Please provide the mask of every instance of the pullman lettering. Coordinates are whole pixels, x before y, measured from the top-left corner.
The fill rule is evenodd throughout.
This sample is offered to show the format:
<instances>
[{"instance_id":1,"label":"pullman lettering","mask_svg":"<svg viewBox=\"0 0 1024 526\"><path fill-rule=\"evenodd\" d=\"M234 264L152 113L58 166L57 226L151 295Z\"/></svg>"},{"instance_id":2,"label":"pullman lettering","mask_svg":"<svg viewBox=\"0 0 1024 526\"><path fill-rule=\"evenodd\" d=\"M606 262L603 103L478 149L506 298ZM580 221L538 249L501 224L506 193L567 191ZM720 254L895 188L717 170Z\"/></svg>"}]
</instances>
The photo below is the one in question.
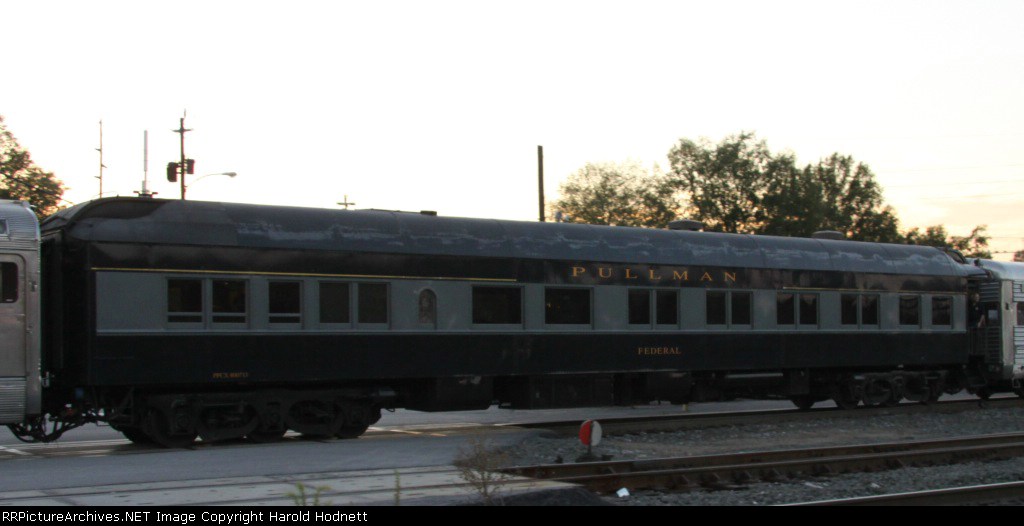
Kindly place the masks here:
<instances>
[{"instance_id":1,"label":"pullman lettering","mask_svg":"<svg viewBox=\"0 0 1024 526\"><path fill-rule=\"evenodd\" d=\"M662 268L598 266L571 266L570 277L577 280L593 279L601 281L609 281L614 280L628 283L642 281L656 284L677 283L729 284L737 282L737 272L733 272L721 270L705 270L695 271L685 268Z\"/></svg>"},{"instance_id":2,"label":"pullman lettering","mask_svg":"<svg viewBox=\"0 0 1024 526\"><path fill-rule=\"evenodd\" d=\"M637 355L680 355L682 354L679 347L639 347L637 350Z\"/></svg>"}]
</instances>

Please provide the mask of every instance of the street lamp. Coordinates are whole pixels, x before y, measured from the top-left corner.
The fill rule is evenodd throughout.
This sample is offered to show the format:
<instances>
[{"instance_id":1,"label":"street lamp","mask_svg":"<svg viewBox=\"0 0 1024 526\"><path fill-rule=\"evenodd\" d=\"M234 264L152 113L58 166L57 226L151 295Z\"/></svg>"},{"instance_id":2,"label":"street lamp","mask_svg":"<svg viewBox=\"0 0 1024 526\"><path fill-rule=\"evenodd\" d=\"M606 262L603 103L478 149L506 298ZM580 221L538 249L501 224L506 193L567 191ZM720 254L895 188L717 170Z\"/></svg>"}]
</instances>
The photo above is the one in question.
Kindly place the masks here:
<instances>
[{"instance_id":1,"label":"street lamp","mask_svg":"<svg viewBox=\"0 0 1024 526\"><path fill-rule=\"evenodd\" d=\"M190 183L186 185L183 185L183 188L186 189L202 179L212 176L217 176L224 175L233 178L237 176L237 172L229 171L225 172L206 174L201 176L195 179ZM184 201L184 194L182 198Z\"/></svg>"}]
</instances>

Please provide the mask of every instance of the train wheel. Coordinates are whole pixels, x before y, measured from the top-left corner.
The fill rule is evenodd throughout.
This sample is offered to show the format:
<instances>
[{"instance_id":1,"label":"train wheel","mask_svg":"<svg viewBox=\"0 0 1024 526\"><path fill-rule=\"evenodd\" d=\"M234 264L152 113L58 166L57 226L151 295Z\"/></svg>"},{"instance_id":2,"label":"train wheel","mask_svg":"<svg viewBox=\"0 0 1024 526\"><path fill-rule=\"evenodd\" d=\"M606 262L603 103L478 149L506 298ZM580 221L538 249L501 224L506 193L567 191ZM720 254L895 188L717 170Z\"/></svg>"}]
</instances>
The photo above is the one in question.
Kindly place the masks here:
<instances>
[{"instance_id":1,"label":"train wheel","mask_svg":"<svg viewBox=\"0 0 1024 526\"><path fill-rule=\"evenodd\" d=\"M344 439L357 438L366 432L370 425L380 419L380 409L367 404L353 403L345 403L339 408L339 412L343 415L344 421L336 433L336 437Z\"/></svg>"},{"instance_id":2,"label":"train wheel","mask_svg":"<svg viewBox=\"0 0 1024 526\"><path fill-rule=\"evenodd\" d=\"M993 395L992 391L987 388L982 388L973 393L982 400L988 400Z\"/></svg>"},{"instance_id":3,"label":"train wheel","mask_svg":"<svg viewBox=\"0 0 1024 526\"><path fill-rule=\"evenodd\" d=\"M863 397L865 405L892 407L897 405L902 397L899 390L891 380L887 378L877 378L872 380L868 380L864 386L864 393Z\"/></svg>"},{"instance_id":4,"label":"train wheel","mask_svg":"<svg viewBox=\"0 0 1024 526\"><path fill-rule=\"evenodd\" d=\"M815 403L816 403L817 399L809 395L796 395L789 398L797 408L801 410L808 410L812 408Z\"/></svg>"},{"instance_id":5,"label":"train wheel","mask_svg":"<svg viewBox=\"0 0 1024 526\"><path fill-rule=\"evenodd\" d=\"M246 436L257 428L259 424L259 417L251 407L245 407L241 408L232 406L233 407L209 407L203 408L198 419L197 428L199 435L204 442L212 442L221 440L238 439Z\"/></svg>"},{"instance_id":6,"label":"train wheel","mask_svg":"<svg viewBox=\"0 0 1024 526\"><path fill-rule=\"evenodd\" d=\"M344 415L334 407L333 403L321 400L305 400L294 403L289 410L287 416L288 427L300 433L305 437L313 439L331 437L335 435L339 426L343 423Z\"/></svg>"},{"instance_id":7,"label":"train wheel","mask_svg":"<svg viewBox=\"0 0 1024 526\"><path fill-rule=\"evenodd\" d=\"M171 422L162 410L152 407L147 415L144 429L149 438L161 446L169 448L183 448L193 444L198 434L191 422L178 422L177 429L172 429Z\"/></svg>"},{"instance_id":8,"label":"train wheel","mask_svg":"<svg viewBox=\"0 0 1024 526\"><path fill-rule=\"evenodd\" d=\"M846 410L854 409L859 405L859 400L852 391L849 385L843 383L834 387L832 399L839 408Z\"/></svg>"},{"instance_id":9,"label":"train wheel","mask_svg":"<svg viewBox=\"0 0 1024 526\"><path fill-rule=\"evenodd\" d=\"M124 437L133 443L143 445L150 445L154 443L153 439L151 438L141 429L132 427L123 428L117 429Z\"/></svg>"}]
</instances>

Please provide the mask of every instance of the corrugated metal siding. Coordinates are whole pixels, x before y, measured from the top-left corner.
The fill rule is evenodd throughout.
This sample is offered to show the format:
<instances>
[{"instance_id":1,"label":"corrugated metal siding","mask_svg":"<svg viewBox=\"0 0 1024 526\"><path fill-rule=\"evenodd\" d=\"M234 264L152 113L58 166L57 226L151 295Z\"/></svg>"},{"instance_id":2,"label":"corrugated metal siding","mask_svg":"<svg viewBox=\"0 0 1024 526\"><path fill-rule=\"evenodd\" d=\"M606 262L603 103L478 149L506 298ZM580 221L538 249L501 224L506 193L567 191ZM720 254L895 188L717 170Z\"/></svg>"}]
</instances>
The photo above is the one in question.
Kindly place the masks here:
<instances>
[{"instance_id":1,"label":"corrugated metal siding","mask_svg":"<svg viewBox=\"0 0 1024 526\"><path fill-rule=\"evenodd\" d=\"M987 282L979 284L979 290L980 300L983 302L1000 302L1000 296L1001 284L997 280L996 282Z\"/></svg>"},{"instance_id":2,"label":"corrugated metal siding","mask_svg":"<svg viewBox=\"0 0 1024 526\"><path fill-rule=\"evenodd\" d=\"M1013 335L1014 337L1014 348L1015 352L1014 361L1014 365L1024 365L1024 327L1020 326L1015 326Z\"/></svg>"},{"instance_id":3,"label":"corrugated metal siding","mask_svg":"<svg viewBox=\"0 0 1024 526\"><path fill-rule=\"evenodd\" d=\"M986 363L1003 363L1001 351L1001 330L999 324L989 325L980 330L978 342L979 346L978 353L984 355ZM980 301L983 303L989 302L1000 303L1001 282L996 281L994 282L986 282L979 284L979 289Z\"/></svg>"},{"instance_id":4,"label":"corrugated metal siding","mask_svg":"<svg viewBox=\"0 0 1024 526\"><path fill-rule=\"evenodd\" d=\"M987 327L981 329L980 340L980 353L984 355L987 363L1002 363L1001 348L1000 328L998 327Z\"/></svg>"},{"instance_id":5,"label":"corrugated metal siding","mask_svg":"<svg viewBox=\"0 0 1024 526\"><path fill-rule=\"evenodd\" d=\"M38 251L39 231L36 218L31 209L25 207L22 203L14 201L0 201L0 219L6 223L7 229L6 235L1 237L5 249Z\"/></svg>"},{"instance_id":6,"label":"corrugated metal siding","mask_svg":"<svg viewBox=\"0 0 1024 526\"><path fill-rule=\"evenodd\" d=\"M1013 281L1013 302L1024 302L1024 281Z\"/></svg>"},{"instance_id":7,"label":"corrugated metal siding","mask_svg":"<svg viewBox=\"0 0 1024 526\"><path fill-rule=\"evenodd\" d=\"M26 392L26 381L22 378L0 378L0 424L19 423L23 421L25 416Z\"/></svg>"}]
</instances>

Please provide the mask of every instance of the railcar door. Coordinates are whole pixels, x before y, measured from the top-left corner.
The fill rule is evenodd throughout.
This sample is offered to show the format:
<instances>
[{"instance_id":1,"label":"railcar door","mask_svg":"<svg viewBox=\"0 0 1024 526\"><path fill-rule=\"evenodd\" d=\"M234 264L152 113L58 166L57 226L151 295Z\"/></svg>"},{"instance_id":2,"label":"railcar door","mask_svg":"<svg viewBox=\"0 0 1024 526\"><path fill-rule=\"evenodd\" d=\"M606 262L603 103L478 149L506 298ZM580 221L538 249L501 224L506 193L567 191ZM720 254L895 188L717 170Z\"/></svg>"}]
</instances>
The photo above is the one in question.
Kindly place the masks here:
<instances>
[{"instance_id":1,"label":"railcar door","mask_svg":"<svg viewBox=\"0 0 1024 526\"><path fill-rule=\"evenodd\" d=\"M984 377L981 384L988 384L987 391L1006 390L1010 387L1019 388L1024 374L1024 282L1008 280L993 280L979 284L976 295L972 294L969 306L968 320L972 341L972 352L981 366L978 371Z\"/></svg>"},{"instance_id":2,"label":"railcar door","mask_svg":"<svg viewBox=\"0 0 1024 526\"><path fill-rule=\"evenodd\" d=\"M0 423L18 423L24 418L27 367L26 308L27 301L25 292L26 272L24 259L16 255L0 255Z\"/></svg>"}]
</instances>

